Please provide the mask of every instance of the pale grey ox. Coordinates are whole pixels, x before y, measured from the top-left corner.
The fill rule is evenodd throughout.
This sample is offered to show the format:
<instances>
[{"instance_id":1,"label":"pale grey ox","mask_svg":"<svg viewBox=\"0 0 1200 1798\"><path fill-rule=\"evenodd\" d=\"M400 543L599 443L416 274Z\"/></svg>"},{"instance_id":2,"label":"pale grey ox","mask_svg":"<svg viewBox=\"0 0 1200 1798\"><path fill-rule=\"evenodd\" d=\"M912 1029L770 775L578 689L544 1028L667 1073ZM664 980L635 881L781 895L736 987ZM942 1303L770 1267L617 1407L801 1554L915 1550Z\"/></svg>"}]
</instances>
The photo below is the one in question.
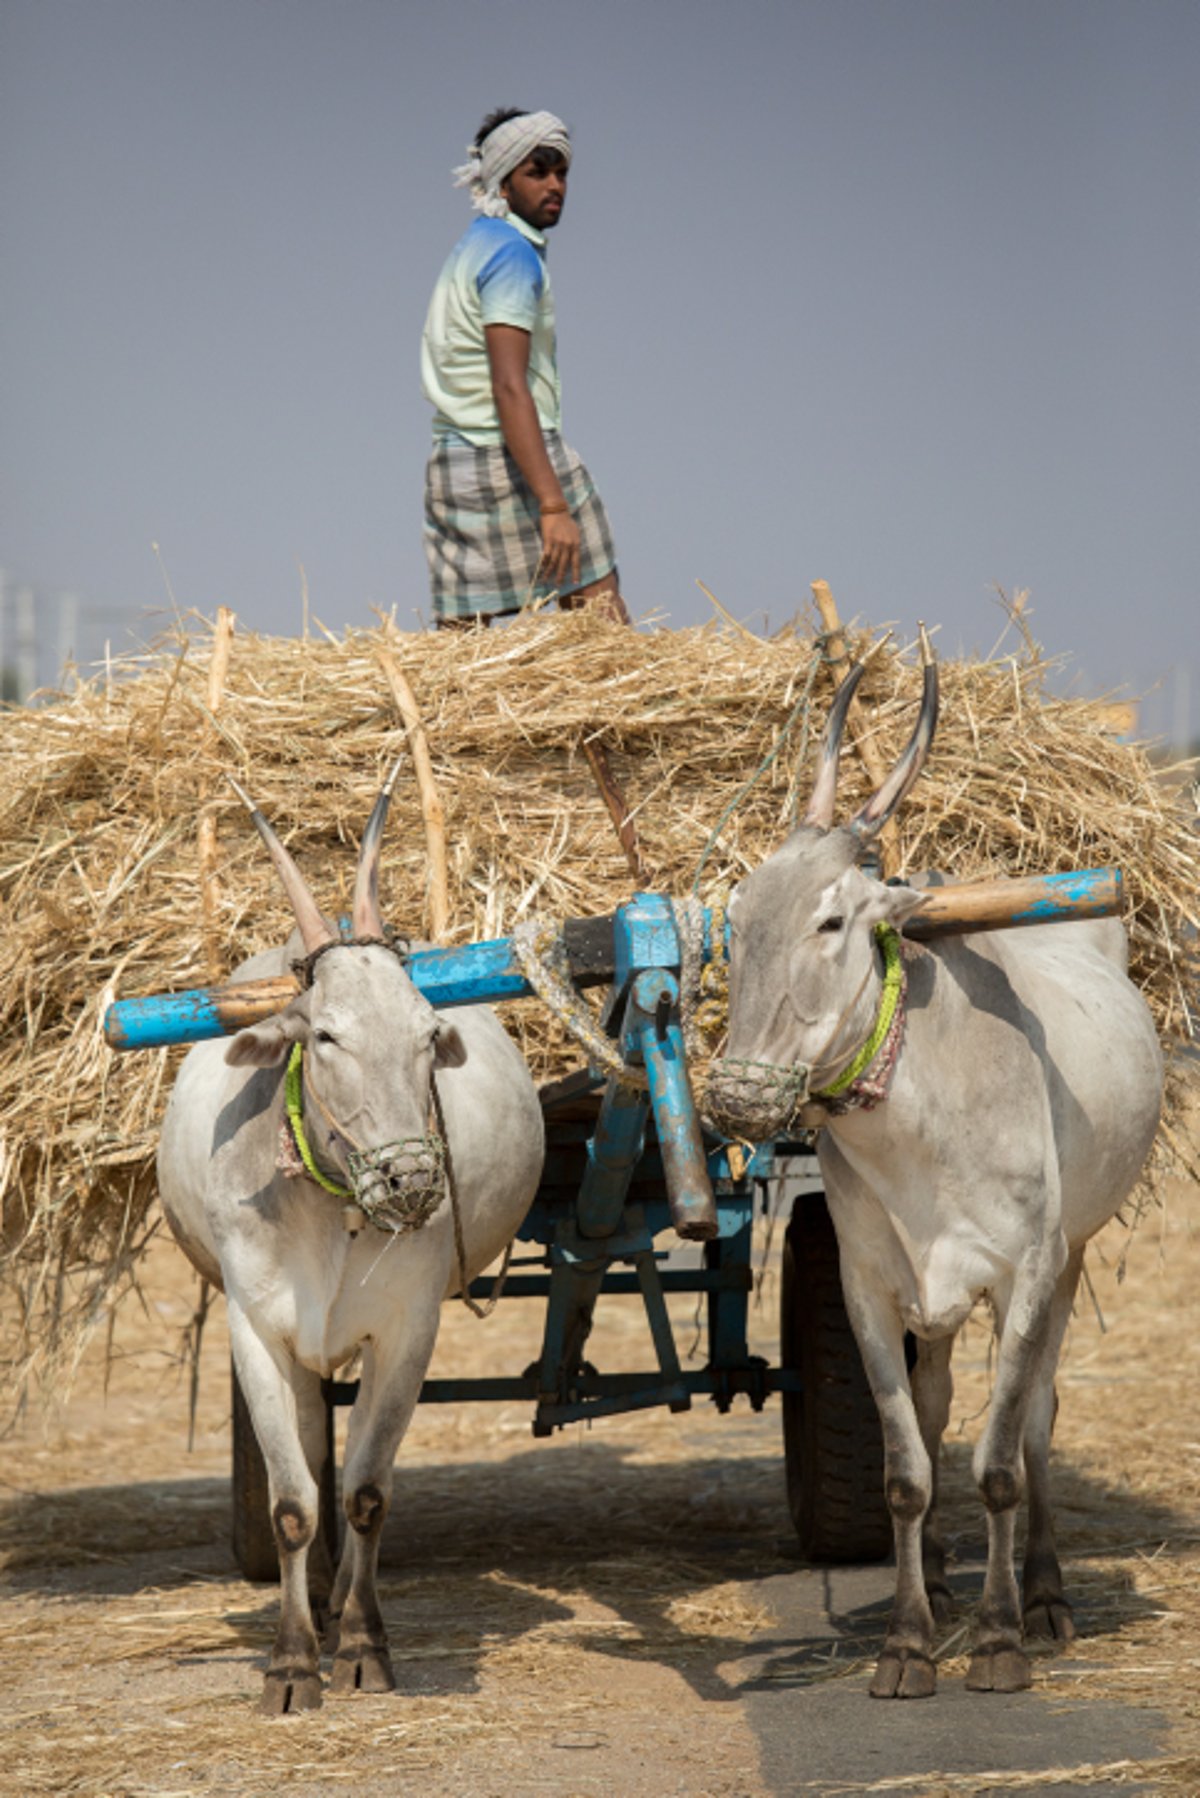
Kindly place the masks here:
<instances>
[{"instance_id":1,"label":"pale grey ox","mask_svg":"<svg viewBox=\"0 0 1200 1798\"><path fill-rule=\"evenodd\" d=\"M1127 976L1125 930L1113 919L1050 924L905 946L906 1015L882 1054L871 1109L848 1096L817 1098L871 1039L883 988L883 955L874 927L900 927L922 900L918 890L884 884L863 867L874 839L923 767L937 718L937 670L925 644L925 696L914 736L890 777L847 827L833 827L839 739L860 668L838 690L807 815L789 840L738 887L731 904L729 1059L716 1067L710 1103L728 1121L770 1135L798 1101L803 1122L820 1125L819 1158L839 1245L844 1298L880 1415L897 1564L894 1608L870 1691L877 1697L925 1697L935 1692L934 1629L953 1614L936 1520L938 1451L950 1404L952 1338L981 1298L991 1303L998 1343L990 1411L974 1456L974 1473L988 1518L988 1566L967 1684L975 1690L1014 1691L1031 1682L1023 1635L1069 1640L1075 1632L1055 1547L1048 1480L1057 1363L1088 1241L1131 1193L1155 1135L1163 1086L1159 1042L1146 1004ZM1029 1499L1021 1608L1013 1561L1016 1511L1024 1491ZM917 1346L910 1374L905 1333Z\"/></svg>"},{"instance_id":2,"label":"pale grey ox","mask_svg":"<svg viewBox=\"0 0 1200 1798\"><path fill-rule=\"evenodd\" d=\"M261 1708L275 1714L321 1704L318 1629L328 1627L333 1689L389 1690L395 1683L375 1587L379 1540L391 1495L393 1463L432 1356L442 1300L461 1286L452 1215L444 1184L440 1131L429 1124L434 1079L460 1213L468 1281L506 1247L534 1196L544 1156L543 1123L535 1088L520 1053L490 1009L472 1006L442 1019L418 992L384 935L377 899L379 850L391 781L379 796L361 846L353 908L353 943L343 945L319 910L290 854L252 804L253 819L273 858L296 916L309 983L285 1011L232 1037L194 1046L181 1067L166 1114L158 1160L161 1199L172 1230L197 1269L226 1293L234 1361L268 1470L271 1511L282 1576L280 1623L267 1670ZM350 1418L343 1483L347 1538L336 1581L318 1522L318 1493L326 1439L320 1382L361 1350L361 1387ZM329 1192L303 1169L285 1121L285 1068L295 1046L302 1045L302 1131L317 1169L344 1193ZM284 972L295 949L256 955L236 978Z\"/></svg>"}]
</instances>

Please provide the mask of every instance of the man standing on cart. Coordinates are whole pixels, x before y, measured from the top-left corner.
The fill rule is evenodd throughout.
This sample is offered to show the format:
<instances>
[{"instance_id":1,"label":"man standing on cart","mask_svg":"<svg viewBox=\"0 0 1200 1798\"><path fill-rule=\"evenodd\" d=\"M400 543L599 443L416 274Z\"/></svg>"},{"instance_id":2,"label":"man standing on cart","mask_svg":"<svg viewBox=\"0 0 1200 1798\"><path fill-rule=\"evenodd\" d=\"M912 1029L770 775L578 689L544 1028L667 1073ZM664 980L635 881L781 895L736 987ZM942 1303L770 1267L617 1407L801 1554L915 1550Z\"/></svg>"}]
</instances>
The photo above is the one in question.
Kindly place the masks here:
<instances>
[{"instance_id":1,"label":"man standing on cart","mask_svg":"<svg viewBox=\"0 0 1200 1798\"><path fill-rule=\"evenodd\" d=\"M557 593L564 609L593 605L622 622L630 622L620 593L608 516L583 462L563 440L553 299L546 259L546 233L560 221L565 201L572 146L565 125L552 113L503 109L486 117L455 183L467 187L478 217L455 246L441 272L430 303L422 341L422 389L434 407L433 448L426 475L424 537L438 627L460 625L515 612L533 600Z\"/></svg>"}]
</instances>

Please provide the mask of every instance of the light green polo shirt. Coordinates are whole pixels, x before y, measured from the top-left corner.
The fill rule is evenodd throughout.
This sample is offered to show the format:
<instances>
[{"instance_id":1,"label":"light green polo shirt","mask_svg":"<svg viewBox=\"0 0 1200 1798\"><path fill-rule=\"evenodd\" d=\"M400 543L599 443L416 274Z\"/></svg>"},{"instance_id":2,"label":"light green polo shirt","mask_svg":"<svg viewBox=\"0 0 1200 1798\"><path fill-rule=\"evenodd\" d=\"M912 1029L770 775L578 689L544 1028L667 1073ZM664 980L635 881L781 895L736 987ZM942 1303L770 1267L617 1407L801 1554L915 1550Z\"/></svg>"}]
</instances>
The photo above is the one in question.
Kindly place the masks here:
<instances>
[{"instance_id":1,"label":"light green polo shirt","mask_svg":"<svg viewBox=\"0 0 1200 1798\"><path fill-rule=\"evenodd\" d=\"M505 218L478 217L456 245L441 272L431 298L422 339L421 366L423 392L434 408L433 432L436 439L455 432L474 444L491 445L504 441L492 392L484 328L493 324L513 325L530 333L528 383L543 431L561 429L561 398L556 359L555 318L544 234L512 214Z\"/></svg>"}]
</instances>

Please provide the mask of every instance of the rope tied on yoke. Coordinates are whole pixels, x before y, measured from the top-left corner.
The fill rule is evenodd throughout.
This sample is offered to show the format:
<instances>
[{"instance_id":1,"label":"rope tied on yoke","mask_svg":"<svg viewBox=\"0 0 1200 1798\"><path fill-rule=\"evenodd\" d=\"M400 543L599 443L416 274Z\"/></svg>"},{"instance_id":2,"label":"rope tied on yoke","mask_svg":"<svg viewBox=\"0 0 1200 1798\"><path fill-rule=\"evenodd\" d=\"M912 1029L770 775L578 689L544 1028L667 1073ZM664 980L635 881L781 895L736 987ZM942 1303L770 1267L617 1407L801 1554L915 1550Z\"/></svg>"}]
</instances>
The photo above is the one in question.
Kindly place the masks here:
<instances>
[{"instance_id":1,"label":"rope tied on yoke","mask_svg":"<svg viewBox=\"0 0 1200 1798\"><path fill-rule=\"evenodd\" d=\"M321 958L331 950L342 947L361 947L378 946L390 950L404 966L411 952L409 940L385 925L384 934L377 936L339 936L319 945L307 955L291 961L291 970L298 981L303 992L312 987L316 965Z\"/></svg>"},{"instance_id":2,"label":"rope tied on yoke","mask_svg":"<svg viewBox=\"0 0 1200 1798\"><path fill-rule=\"evenodd\" d=\"M516 925L511 938L515 955L529 984L587 1055L589 1062L623 1085L640 1091L649 1088L646 1070L626 1061L612 1040L604 1033L594 1014L574 984L562 928L556 921L531 916Z\"/></svg>"}]
</instances>

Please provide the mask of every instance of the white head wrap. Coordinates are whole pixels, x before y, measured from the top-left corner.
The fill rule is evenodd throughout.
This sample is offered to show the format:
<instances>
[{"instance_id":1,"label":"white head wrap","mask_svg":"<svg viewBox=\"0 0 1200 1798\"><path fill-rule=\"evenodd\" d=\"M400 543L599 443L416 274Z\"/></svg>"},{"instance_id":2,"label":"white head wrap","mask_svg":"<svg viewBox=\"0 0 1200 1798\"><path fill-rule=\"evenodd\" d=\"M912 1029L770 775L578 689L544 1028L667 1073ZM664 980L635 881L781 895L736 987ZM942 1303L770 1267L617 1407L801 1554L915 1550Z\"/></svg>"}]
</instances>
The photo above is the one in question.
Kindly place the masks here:
<instances>
[{"instance_id":1,"label":"white head wrap","mask_svg":"<svg viewBox=\"0 0 1200 1798\"><path fill-rule=\"evenodd\" d=\"M486 138L481 148L469 146L467 162L454 170L455 186L468 187L475 210L492 217L506 217L509 211L508 201L499 192L501 184L533 151L543 146L559 151L569 165L571 158L570 134L561 119L546 110L517 116L496 127Z\"/></svg>"}]
</instances>

